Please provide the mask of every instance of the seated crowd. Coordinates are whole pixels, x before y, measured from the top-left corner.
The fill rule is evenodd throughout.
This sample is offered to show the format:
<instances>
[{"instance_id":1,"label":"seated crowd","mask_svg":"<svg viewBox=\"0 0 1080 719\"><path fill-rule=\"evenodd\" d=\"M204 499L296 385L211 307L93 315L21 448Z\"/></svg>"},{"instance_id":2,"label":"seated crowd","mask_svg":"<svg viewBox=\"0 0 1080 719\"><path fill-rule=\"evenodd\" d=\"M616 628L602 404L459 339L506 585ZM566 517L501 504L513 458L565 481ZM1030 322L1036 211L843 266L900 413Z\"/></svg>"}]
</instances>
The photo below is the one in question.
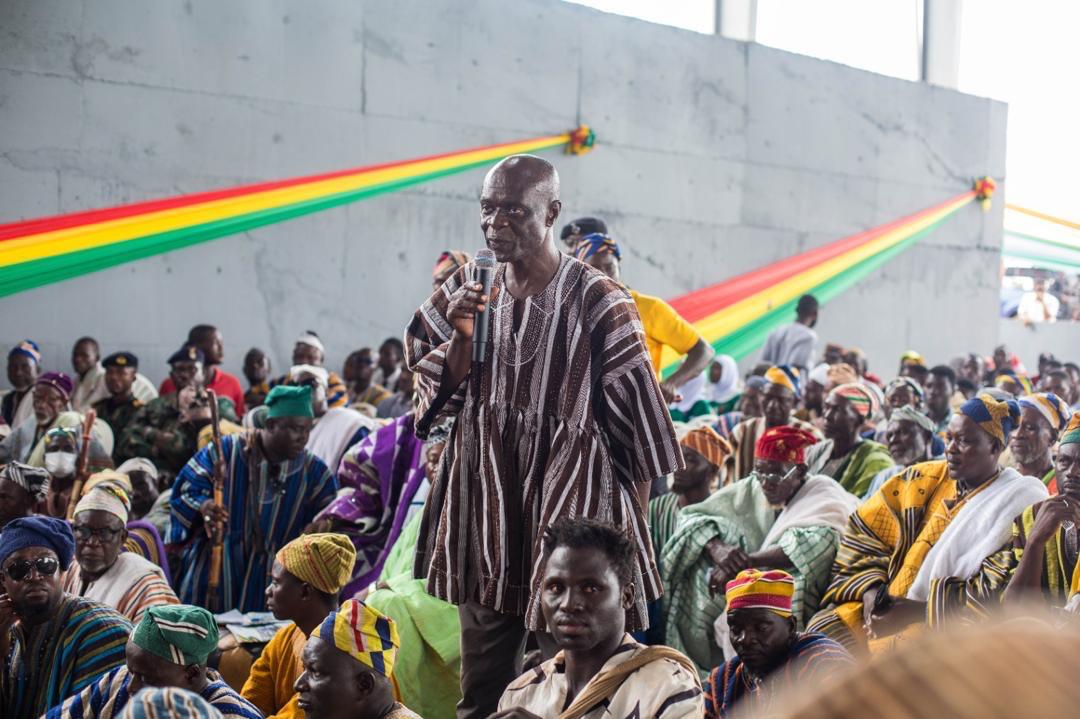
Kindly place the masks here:
<instances>
[{"instance_id":1,"label":"seated crowd","mask_svg":"<svg viewBox=\"0 0 1080 719\"><path fill-rule=\"evenodd\" d=\"M468 640L456 607L429 594L413 567L425 502L437 482L451 423L418 436L414 375L398 338L349 353L340 375L325 366L326 349L315 331L298 335L288 369L274 373L268 352L252 347L243 358L245 385L221 368L226 343L217 327L198 324L168 361L168 377L155 388L129 350L102 355L95 339L82 337L72 347L72 373L46 369L38 344L26 339L8 353L9 390L0 400L0 700L4 717L278 717L286 719L449 717L460 699L461 643ZM685 466L654 485L645 515L664 596L648 604L649 628L635 631L637 558L634 539L608 522L566 517L544 527L532 589L540 614L523 673L502 691L495 717L715 717L768 715L791 687L829 685L858 666L948 623L982 623L996 607L1032 604L1080 612L1080 367L1044 354L1032 375L1006 347L932 366L916 352L903 353L894 379L871 373L863 352L830 344L818 358L812 328L820 307L812 296L798 301L795 323L769 337L763 363L741 377L736 362L666 315L666 303L635 293L655 365L665 343L688 358L660 387L674 421ZM562 232L574 256L617 280L621 253L601 221L582 217ZM284 624L265 645L240 647L214 616L268 612ZM432 276L435 290L471 259L459 250L442 253Z\"/></svg>"}]
</instances>

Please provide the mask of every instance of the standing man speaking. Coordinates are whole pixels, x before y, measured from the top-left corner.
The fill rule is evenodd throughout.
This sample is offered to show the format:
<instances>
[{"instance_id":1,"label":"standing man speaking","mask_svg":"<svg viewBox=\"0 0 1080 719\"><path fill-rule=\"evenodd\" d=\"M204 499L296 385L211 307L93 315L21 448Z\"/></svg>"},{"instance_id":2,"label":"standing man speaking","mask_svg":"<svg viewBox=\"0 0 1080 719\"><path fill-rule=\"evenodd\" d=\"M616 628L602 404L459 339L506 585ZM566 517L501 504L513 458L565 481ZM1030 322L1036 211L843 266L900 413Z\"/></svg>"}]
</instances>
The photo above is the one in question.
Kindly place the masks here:
<instances>
[{"instance_id":1,"label":"standing man speaking","mask_svg":"<svg viewBox=\"0 0 1080 719\"><path fill-rule=\"evenodd\" d=\"M552 228L561 210L556 168L539 157L520 155L505 159L487 173L480 198L481 230L497 261L489 297L482 294L474 262L462 267L418 310L406 332L406 358L417 379L418 415L456 416L455 426L425 509L416 559L416 575L427 578L430 593L458 605L462 628L461 699L458 717L486 717L495 710L502 691L519 673L527 631L546 629L532 578L544 576L540 543L544 528L562 517L583 517L607 521L623 529L635 543L634 600L627 617L629 630L647 625L646 603L661 595L661 584L652 553L645 515L652 480L682 467L681 452L644 343L642 326L630 295L618 283L556 249ZM479 388L470 365L474 319L478 310L490 313L489 334Z\"/></svg>"}]
</instances>

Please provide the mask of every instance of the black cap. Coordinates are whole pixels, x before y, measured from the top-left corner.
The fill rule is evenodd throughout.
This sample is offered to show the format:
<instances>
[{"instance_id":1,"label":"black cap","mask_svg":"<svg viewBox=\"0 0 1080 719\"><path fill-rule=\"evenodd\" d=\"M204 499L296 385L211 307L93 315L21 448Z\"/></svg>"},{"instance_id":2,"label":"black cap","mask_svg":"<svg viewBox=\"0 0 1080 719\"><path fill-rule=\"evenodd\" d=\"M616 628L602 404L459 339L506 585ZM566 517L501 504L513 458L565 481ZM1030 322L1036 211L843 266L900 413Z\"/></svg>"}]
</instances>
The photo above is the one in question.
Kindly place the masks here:
<instances>
[{"instance_id":1,"label":"black cap","mask_svg":"<svg viewBox=\"0 0 1080 719\"><path fill-rule=\"evenodd\" d=\"M575 220L563 227L560 236L562 240L567 240L572 234L583 235L596 233L607 234L607 227L605 222L597 218L591 217L583 217Z\"/></svg>"},{"instance_id":2,"label":"black cap","mask_svg":"<svg viewBox=\"0 0 1080 719\"><path fill-rule=\"evenodd\" d=\"M198 348L191 345L184 345L167 360L170 365L180 362L187 361L195 361L201 363L205 363L205 354Z\"/></svg>"},{"instance_id":3,"label":"black cap","mask_svg":"<svg viewBox=\"0 0 1080 719\"><path fill-rule=\"evenodd\" d=\"M124 351L109 354L103 361L103 366L107 368L110 367L117 367L138 369L138 359L134 354Z\"/></svg>"}]
</instances>

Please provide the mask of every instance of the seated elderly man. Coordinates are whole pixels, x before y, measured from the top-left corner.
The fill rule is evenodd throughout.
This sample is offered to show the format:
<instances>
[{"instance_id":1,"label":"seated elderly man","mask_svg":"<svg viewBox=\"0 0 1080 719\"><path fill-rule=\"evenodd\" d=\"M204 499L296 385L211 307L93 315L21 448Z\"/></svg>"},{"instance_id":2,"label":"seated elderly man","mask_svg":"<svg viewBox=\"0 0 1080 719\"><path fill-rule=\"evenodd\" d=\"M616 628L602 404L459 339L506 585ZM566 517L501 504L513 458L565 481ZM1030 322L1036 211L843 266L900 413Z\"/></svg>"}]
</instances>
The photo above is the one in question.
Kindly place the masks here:
<instances>
[{"instance_id":1,"label":"seated elderly man","mask_svg":"<svg viewBox=\"0 0 1080 719\"><path fill-rule=\"evenodd\" d=\"M983 560L1003 545L1010 536L1013 520L1027 507L1049 496L1041 481L999 466L999 459L1021 414L1014 400L998 400L986 393L964 403L948 424L945 460L917 464L889 480L852 515L832 569L833 580L822 601L827 605L808 625L810 631L821 631L851 649L888 649L893 635L936 621L940 594L951 586L951 579L968 579L978 572ZM886 640L870 645L871 639Z\"/></svg>"},{"instance_id":2,"label":"seated elderly man","mask_svg":"<svg viewBox=\"0 0 1080 719\"><path fill-rule=\"evenodd\" d=\"M30 516L38 504L44 502L47 492L49 476L45 470L20 463L14 462L0 469L0 532L10 522L16 519Z\"/></svg>"},{"instance_id":3,"label":"seated elderly man","mask_svg":"<svg viewBox=\"0 0 1080 719\"><path fill-rule=\"evenodd\" d=\"M1021 419L1009 442L1012 466L1024 475L1041 479L1051 494L1057 494L1058 490L1053 459L1052 449L1069 420L1071 413L1069 405L1056 394L1043 392L1023 397L1018 400L1021 411Z\"/></svg>"},{"instance_id":4,"label":"seated elderly man","mask_svg":"<svg viewBox=\"0 0 1080 719\"><path fill-rule=\"evenodd\" d=\"M42 466L43 442L46 432L55 425L62 413L69 410L69 404L73 383L66 374L55 372L48 372L36 377L31 394L33 413L32 417L15 428L0 444L0 463L15 461L26 463L36 466Z\"/></svg>"},{"instance_id":5,"label":"seated elderly man","mask_svg":"<svg viewBox=\"0 0 1080 719\"><path fill-rule=\"evenodd\" d=\"M665 600L666 643L689 654L701 671L707 671L732 654L722 614L724 610L723 586L742 570L756 567L790 570L796 589L793 602L796 625L801 628L818 608L820 598L828 584L829 573L844 526L858 501L828 477L808 474L805 449L814 444L815 438L803 430L783 426L770 429L757 442L754 471L750 476L724 488L702 503L682 510L679 528L666 546L660 562L667 596Z\"/></svg>"},{"instance_id":6,"label":"seated elderly man","mask_svg":"<svg viewBox=\"0 0 1080 719\"><path fill-rule=\"evenodd\" d=\"M110 719L119 716L131 699L144 687L175 687L195 693L223 716L241 719L261 719L262 713L227 685L216 672L207 668L207 659L216 648L219 635L214 617L205 609L185 605L153 606L146 612L126 643L126 665L116 668L59 706L54 707L44 719L66 719L71 716L86 719Z\"/></svg>"},{"instance_id":7,"label":"seated elderly man","mask_svg":"<svg viewBox=\"0 0 1080 719\"><path fill-rule=\"evenodd\" d=\"M94 484L79 501L74 510L73 529L76 541L75 564L64 578L64 589L70 594L94 600L113 608L133 623L137 623L148 607L166 604L179 604L178 599L169 585L160 567L136 553L123 551L131 502L126 490L130 485L125 475L109 471L92 476L88 482Z\"/></svg>"},{"instance_id":8,"label":"seated elderly man","mask_svg":"<svg viewBox=\"0 0 1080 719\"><path fill-rule=\"evenodd\" d=\"M276 555L269 584L266 589L266 607L276 618L291 622L276 633L253 664L241 693L267 716L276 719L304 719L304 715L298 704L295 683L303 670L301 656L307 639L328 614L337 608L339 592L350 577L356 553L348 537L340 534L317 533L303 535L284 546Z\"/></svg>"},{"instance_id":9,"label":"seated elderly man","mask_svg":"<svg viewBox=\"0 0 1080 719\"><path fill-rule=\"evenodd\" d=\"M785 571L746 569L726 585L729 631L736 654L710 673L705 685L705 718L716 719L730 716L734 713L744 716L763 716L778 708L773 706L774 699L797 682L816 685L853 665L853 658L841 645L821 634L799 632L792 608L792 598L795 591L795 579Z\"/></svg>"},{"instance_id":10,"label":"seated elderly man","mask_svg":"<svg viewBox=\"0 0 1080 719\"><path fill-rule=\"evenodd\" d=\"M110 608L92 601L67 594L61 587L61 573L69 567L74 551L74 539L70 526L64 521L49 517L28 517L11 521L0 534L0 565L3 593L0 597L0 647L6 651L0 652L0 704L5 719L33 719L82 690L124 661L124 645L131 628L127 620Z\"/></svg>"},{"instance_id":11,"label":"seated elderly man","mask_svg":"<svg viewBox=\"0 0 1080 719\"><path fill-rule=\"evenodd\" d=\"M863 497L867 498L875 493L888 480L910 466L940 457L934 451L936 437L936 425L927 415L912 406L902 406L892 410L889 421L885 422L887 447L894 464L878 472ZM942 442L942 453L945 448Z\"/></svg>"},{"instance_id":12,"label":"seated elderly man","mask_svg":"<svg viewBox=\"0 0 1080 719\"><path fill-rule=\"evenodd\" d=\"M395 701L391 677L399 641L394 621L357 600L348 600L337 610L331 611L319 626L314 629L302 653L303 672L296 681L297 703L307 719L418 719L418 715Z\"/></svg>"},{"instance_id":13,"label":"seated elderly man","mask_svg":"<svg viewBox=\"0 0 1080 719\"><path fill-rule=\"evenodd\" d=\"M732 453L725 463L724 482L728 484L744 478L750 473L753 467L757 440L770 428L782 426L790 426L806 431L819 438L820 434L813 425L796 419L793 413L801 396L801 382L799 370L785 366L773 366L766 371L764 377L767 383L762 390L762 416L752 417L741 422L732 430L728 438L732 447Z\"/></svg>"},{"instance_id":14,"label":"seated elderly man","mask_svg":"<svg viewBox=\"0 0 1080 719\"><path fill-rule=\"evenodd\" d=\"M824 412L826 439L811 449L807 455L807 463L811 473L824 475L833 478L846 490L857 497L863 496L876 474L894 464L885 446L860 436L861 427L875 415L879 408L879 402L874 390L862 383L849 383L834 388L826 398Z\"/></svg>"},{"instance_id":15,"label":"seated elderly man","mask_svg":"<svg viewBox=\"0 0 1080 719\"><path fill-rule=\"evenodd\" d=\"M588 519L559 520L545 531L543 547L548 562L537 586L545 625L560 649L555 657L524 673L507 687L500 700L496 717L645 717L701 717L703 708L699 677L690 660L670 647L641 645L625 632L626 618L634 603L634 547L631 539L611 525Z\"/></svg>"},{"instance_id":16,"label":"seated elderly man","mask_svg":"<svg viewBox=\"0 0 1080 719\"><path fill-rule=\"evenodd\" d=\"M201 606L214 601L221 612L236 608L242 612L261 611L264 606L264 595L277 551L308 528L318 513L333 500L338 487L334 474L305 447L313 422L310 387L275 386L265 399L268 413L267 427L251 433L224 437L221 444L225 469L224 505L215 504L213 486L217 448L212 444L195 454L177 477L172 489L169 543L184 546L182 557L183 573L177 583L180 600ZM212 596L209 586L212 543L209 529L224 533L220 589Z\"/></svg>"}]
</instances>

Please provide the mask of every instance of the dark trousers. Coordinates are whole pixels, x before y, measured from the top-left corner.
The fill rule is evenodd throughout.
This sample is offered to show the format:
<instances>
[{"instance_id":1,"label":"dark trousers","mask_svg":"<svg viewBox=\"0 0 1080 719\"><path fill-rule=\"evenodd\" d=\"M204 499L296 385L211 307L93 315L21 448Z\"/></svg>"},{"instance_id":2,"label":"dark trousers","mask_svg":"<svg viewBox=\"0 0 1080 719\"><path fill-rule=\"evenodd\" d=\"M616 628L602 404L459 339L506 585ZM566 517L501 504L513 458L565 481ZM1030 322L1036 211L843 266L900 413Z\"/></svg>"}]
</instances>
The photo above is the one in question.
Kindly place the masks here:
<instances>
[{"instance_id":1,"label":"dark trousers","mask_svg":"<svg viewBox=\"0 0 1080 719\"><path fill-rule=\"evenodd\" d=\"M509 683L521 674L522 662L529 633L525 626L524 617L504 614L471 601L458 606L461 629L461 659L460 680L462 698L457 707L457 719L486 719L496 711L499 700ZM545 658L551 658L557 650L550 635L545 633L536 633L536 640Z\"/></svg>"}]
</instances>

